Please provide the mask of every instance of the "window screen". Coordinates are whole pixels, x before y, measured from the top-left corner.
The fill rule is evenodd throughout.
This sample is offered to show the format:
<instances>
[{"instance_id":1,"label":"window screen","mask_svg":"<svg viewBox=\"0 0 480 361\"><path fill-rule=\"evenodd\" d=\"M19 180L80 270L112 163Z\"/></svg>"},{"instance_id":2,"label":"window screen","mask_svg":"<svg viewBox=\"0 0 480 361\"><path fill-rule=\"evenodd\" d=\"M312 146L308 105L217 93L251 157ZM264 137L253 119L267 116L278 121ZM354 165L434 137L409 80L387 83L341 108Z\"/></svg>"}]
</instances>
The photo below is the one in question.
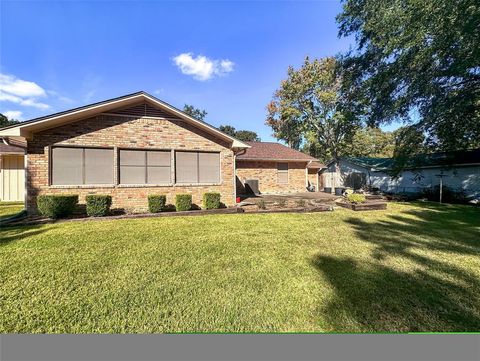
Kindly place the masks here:
<instances>
[{"instance_id":1,"label":"window screen","mask_svg":"<svg viewBox=\"0 0 480 361\"><path fill-rule=\"evenodd\" d=\"M56 185L71 185L94 184L113 184L113 149L107 149L54 147L52 150L52 160L51 158L52 175L51 184Z\"/></svg>"},{"instance_id":2,"label":"window screen","mask_svg":"<svg viewBox=\"0 0 480 361\"><path fill-rule=\"evenodd\" d=\"M219 153L199 153L199 183L220 183L220 164Z\"/></svg>"},{"instance_id":3,"label":"window screen","mask_svg":"<svg viewBox=\"0 0 480 361\"><path fill-rule=\"evenodd\" d=\"M220 183L220 153L192 152L176 152L176 183Z\"/></svg>"},{"instance_id":4,"label":"window screen","mask_svg":"<svg viewBox=\"0 0 480 361\"><path fill-rule=\"evenodd\" d=\"M277 183L284 183L282 184L288 183L288 163L277 163Z\"/></svg>"},{"instance_id":5,"label":"window screen","mask_svg":"<svg viewBox=\"0 0 480 361\"><path fill-rule=\"evenodd\" d=\"M113 184L113 162L114 158L113 149L93 149L85 148L84 151L84 159L85 165L84 169L85 173L85 184Z\"/></svg>"},{"instance_id":6,"label":"window screen","mask_svg":"<svg viewBox=\"0 0 480 361\"><path fill-rule=\"evenodd\" d=\"M162 184L171 182L171 151L155 151L133 150L120 150L120 184Z\"/></svg>"},{"instance_id":7,"label":"window screen","mask_svg":"<svg viewBox=\"0 0 480 361\"><path fill-rule=\"evenodd\" d=\"M176 152L176 183L198 183L198 152Z\"/></svg>"}]
</instances>

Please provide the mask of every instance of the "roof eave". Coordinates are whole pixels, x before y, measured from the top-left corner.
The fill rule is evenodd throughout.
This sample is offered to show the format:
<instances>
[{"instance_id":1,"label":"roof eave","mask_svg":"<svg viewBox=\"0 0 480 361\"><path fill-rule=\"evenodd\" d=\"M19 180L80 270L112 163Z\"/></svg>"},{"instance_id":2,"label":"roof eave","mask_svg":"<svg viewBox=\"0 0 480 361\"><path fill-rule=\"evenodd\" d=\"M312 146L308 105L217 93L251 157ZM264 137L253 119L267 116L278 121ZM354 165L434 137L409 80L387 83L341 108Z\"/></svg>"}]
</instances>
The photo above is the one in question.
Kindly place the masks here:
<instances>
[{"instance_id":1,"label":"roof eave","mask_svg":"<svg viewBox=\"0 0 480 361\"><path fill-rule=\"evenodd\" d=\"M275 161L288 162L298 162L307 163L312 161L316 161L317 160L305 159L291 159L271 158L249 158L237 157L237 160L240 161Z\"/></svg>"}]
</instances>

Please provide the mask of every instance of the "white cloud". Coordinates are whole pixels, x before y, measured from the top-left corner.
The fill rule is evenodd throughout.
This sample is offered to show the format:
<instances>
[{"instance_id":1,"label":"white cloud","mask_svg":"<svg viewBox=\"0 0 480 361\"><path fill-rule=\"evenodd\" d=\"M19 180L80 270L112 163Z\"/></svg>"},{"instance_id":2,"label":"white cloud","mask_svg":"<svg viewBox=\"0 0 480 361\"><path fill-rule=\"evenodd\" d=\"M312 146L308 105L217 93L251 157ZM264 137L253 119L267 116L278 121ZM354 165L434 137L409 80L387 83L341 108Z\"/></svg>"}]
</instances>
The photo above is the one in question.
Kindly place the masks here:
<instances>
[{"instance_id":1,"label":"white cloud","mask_svg":"<svg viewBox=\"0 0 480 361\"><path fill-rule=\"evenodd\" d=\"M36 83L19 79L11 75L4 74L0 74L0 91L23 97L41 97L46 95L45 90L38 85Z\"/></svg>"},{"instance_id":2,"label":"white cloud","mask_svg":"<svg viewBox=\"0 0 480 361\"><path fill-rule=\"evenodd\" d=\"M7 118L12 119L21 120L22 114L24 114L20 111L16 111L10 110L12 111L6 111L3 113Z\"/></svg>"},{"instance_id":3,"label":"white cloud","mask_svg":"<svg viewBox=\"0 0 480 361\"><path fill-rule=\"evenodd\" d=\"M16 96L10 94L4 93L0 90L0 101L6 101L18 104L24 106L30 106L38 108L43 110L44 109L49 109L50 107L49 105L41 102L36 101L34 98L26 98L26 99Z\"/></svg>"},{"instance_id":4,"label":"white cloud","mask_svg":"<svg viewBox=\"0 0 480 361\"><path fill-rule=\"evenodd\" d=\"M183 53L174 57L173 60L175 64L183 74L192 75L195 80L205 81L217 76L222 76L233 71L234 66L234 62L227 59L215 60L202 55L194 57L193 53Z\"/></svg>"},{"instance_id":5,"label":"white cloud","mask_svg":"<svg viewBox=\"0 0 480 361\"><path fill-rule=\"evenodd\" d=\"M6 101L18 104L24 106L30 106L42 109L48 109L50 106L37 100L37 98L44 97L47 95L45 90L34 82L19 79L12 75L4 74L0 74L0 101Z\"/></svg>"}]
</instances>

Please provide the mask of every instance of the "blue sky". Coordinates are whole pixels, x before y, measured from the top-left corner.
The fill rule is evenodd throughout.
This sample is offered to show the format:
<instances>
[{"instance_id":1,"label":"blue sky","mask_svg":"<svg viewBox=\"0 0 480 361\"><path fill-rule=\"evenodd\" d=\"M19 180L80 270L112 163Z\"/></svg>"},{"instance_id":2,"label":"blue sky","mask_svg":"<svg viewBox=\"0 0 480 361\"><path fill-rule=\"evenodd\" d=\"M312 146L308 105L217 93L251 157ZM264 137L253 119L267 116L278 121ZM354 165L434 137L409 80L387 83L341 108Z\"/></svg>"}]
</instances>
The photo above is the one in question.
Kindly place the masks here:
<instances>
[{"instance_id":1,"label":"blue sky","mask_svg":"<svg viewBox=\"0 0 480 361\"><path fill-rule=\"evenodd\" d=\"M338 39L335 18L342 8L338 1L296 2L170 2L144 1L3 1L1 5L0 72L4 91L0 94L0 111L24 120L134 92L144 90L177 107L187 103L209 111L206 120L214 125L229 124L239 129L255 130L263 140L273 140L270 129L264 125L266 106L290 65L298 67L306 56L319 57L334 55L349 48L351 39Z\"/></svg>"}]
</instances>

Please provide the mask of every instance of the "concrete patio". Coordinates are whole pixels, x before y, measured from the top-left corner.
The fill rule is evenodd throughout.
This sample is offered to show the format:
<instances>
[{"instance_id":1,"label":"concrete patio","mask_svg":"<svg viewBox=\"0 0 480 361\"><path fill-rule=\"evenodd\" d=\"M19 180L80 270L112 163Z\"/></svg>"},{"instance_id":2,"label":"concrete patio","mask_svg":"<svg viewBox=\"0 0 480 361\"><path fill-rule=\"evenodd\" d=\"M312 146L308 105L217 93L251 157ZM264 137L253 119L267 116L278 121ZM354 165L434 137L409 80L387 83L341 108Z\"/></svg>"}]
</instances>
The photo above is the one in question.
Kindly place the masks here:
<instances>
[{"instance_id":1,"label":"concrete patio","mask_svg":"<svg viewBox=\"0 0 480 361\"><path fill-rule=\"evenodd\" d=\"M239 205L259 202L257 201L262 200L266 203L287 202L289 201L294 202L301 200L311 203L320 204L332 204L340 197L335 195L322 192L300 192L298 193L269 194L251 195L239 195L241 198L241 202Z\"/></svg>"}]
</instances>

